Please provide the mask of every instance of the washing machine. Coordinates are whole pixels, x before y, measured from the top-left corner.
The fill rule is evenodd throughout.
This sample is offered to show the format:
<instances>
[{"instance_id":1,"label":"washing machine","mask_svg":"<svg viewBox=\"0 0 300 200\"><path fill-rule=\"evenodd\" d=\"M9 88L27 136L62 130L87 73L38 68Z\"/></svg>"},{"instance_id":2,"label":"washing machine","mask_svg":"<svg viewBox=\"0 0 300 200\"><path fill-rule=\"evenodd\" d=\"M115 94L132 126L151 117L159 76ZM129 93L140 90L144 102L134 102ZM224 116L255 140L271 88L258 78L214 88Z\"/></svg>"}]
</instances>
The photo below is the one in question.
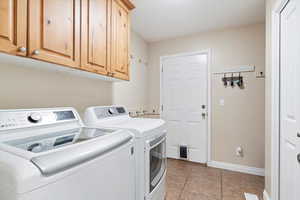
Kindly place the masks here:
<instances>
[{"instance_id":1,"label":"washing machine","mask_svg":"<svg viewBox=\"0 0 300 200\"><path fill-rule=\"evenodd\" d=\"M90 107L86 109L84 117L84 123L89 127L97 128L110 127L125 129L134 132L136 144L136 164L135 168L136 174L136 200L164 200L165 195L166 159L166 126L164 121L160 119L151 119L131 118L126 110L124 106L99 106L97 107Z\"/></svg>"},{"instance_id":2,"label":"washing machine","mask_svg":"<svg viewBox=\"0 0 300 200\"><path fill-rule=\"evenodd\" d=\"M97 200L101 199L110 200L131 200L135 198L135 173L134 136L130 131L104 128L100 129L83 127L84 126L76 110L72 108L54 108L48 109L8 110L0 110L0 200L81 200L85 199L90 200Z\"/></svg>"}]
</instances>

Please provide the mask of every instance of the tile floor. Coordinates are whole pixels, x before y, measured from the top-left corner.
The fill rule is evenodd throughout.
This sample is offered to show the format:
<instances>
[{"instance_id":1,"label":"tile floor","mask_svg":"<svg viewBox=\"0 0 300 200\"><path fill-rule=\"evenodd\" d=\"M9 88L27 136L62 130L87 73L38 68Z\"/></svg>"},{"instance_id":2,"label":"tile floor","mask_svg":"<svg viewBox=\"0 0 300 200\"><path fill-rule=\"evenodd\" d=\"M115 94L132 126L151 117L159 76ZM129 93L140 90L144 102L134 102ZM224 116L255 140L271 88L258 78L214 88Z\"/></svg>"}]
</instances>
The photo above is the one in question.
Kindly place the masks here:
<instances>
[{"instance_id":1,"label":"tile floor","mask_svg":"<svg viewBox=\"0 0 300 200\"><path fill-rule=\"evenodd\" d=\"M264 179L263 177L234 172L214 168L206 167L204 165L177 160L168 159L167 186L166 200L245 200L244 192L255 194L262 200L264 184Z\"/></svg>"}]
</instances>

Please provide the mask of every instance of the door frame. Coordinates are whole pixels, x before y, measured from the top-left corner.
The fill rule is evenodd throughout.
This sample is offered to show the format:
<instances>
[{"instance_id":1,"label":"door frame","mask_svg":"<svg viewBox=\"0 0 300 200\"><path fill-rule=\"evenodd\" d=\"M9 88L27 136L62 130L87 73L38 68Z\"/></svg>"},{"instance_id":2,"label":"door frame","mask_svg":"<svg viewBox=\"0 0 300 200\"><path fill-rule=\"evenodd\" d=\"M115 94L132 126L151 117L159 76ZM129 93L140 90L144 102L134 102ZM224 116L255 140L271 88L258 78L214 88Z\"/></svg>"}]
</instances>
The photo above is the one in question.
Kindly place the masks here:
<instances>
[{"instance_id":1,"label":"door frame","mask_svg":"<svg viewBox=\"0 0 300 200\"><path fill-rule=\"evenodd\" d=\"M211 111L211 62L212 64L211 55L211 49L207 49L205 50L193 52L188 52L170 55L162 56L160 58L160 109L159 107L160 113L162 113L163 97L162 92L163 94L163 72L162 74L163 67L163 63L164 59L172 58L189 56L206 54L208 59L207 68L207 117L207 159L206 163L209 163L211 160L211 116L212 118Z\"/></svg>"},{"instance_id":2,"label":"door frame","mask_svg":"<svg viewBox=\"0 0 300 200\"><path fill-rule=\"evenodd\" d=\"M271 196L272 200L280 200L279 191L280 193L280 175L279 177L280 171L280 66L280 40L281 38L280 31L281 26L280 25L281 13L284 8L288 4L289 0L279 0L272 9L271 23L272 27L271 34L272 34L271 39L272 50L271 55L271 76L270 74L271 82L271 142Z\"/></svg>"}]
</instances>

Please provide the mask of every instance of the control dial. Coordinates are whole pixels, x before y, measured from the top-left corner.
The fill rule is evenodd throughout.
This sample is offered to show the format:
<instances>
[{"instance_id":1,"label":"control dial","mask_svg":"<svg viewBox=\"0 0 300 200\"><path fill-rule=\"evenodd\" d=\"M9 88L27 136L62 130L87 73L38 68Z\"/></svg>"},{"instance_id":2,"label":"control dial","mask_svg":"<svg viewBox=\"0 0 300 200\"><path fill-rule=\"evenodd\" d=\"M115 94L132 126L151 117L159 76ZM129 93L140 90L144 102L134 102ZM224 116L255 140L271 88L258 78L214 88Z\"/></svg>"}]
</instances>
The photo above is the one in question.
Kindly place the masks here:
<instances>
[{"instance_id":1,"label":"control dial","mask_svg":"<svg viewBox=\"0 0 300 200\"><path fill-rule=\"evenodd\" d=\"M38 153L42 151L43 149L43 145L40 143L35 143L31 145L26 149L31 152Z\"/></svg>"},{"instance_id":2,"label":"control dial","mask_svg":"<svg viewBox=\"0 0 300 200\"><path fill-rule=\"evenodd\" d=\"M42 120L42 117L40 113L38 113L34 112L36 113L32 113L28 116L28 120L33 123L37 123Z\"/></svg>"},{"instance_id":3,"label":"control dial","mask_svg":"<svg viewBox=\"0 0 300 200\"><path fill-rule=\"evenodd\" d=\"M108 111L109 114L115 114L115 110L113 108L109 108Z\"/></svg>"}]
</instances>

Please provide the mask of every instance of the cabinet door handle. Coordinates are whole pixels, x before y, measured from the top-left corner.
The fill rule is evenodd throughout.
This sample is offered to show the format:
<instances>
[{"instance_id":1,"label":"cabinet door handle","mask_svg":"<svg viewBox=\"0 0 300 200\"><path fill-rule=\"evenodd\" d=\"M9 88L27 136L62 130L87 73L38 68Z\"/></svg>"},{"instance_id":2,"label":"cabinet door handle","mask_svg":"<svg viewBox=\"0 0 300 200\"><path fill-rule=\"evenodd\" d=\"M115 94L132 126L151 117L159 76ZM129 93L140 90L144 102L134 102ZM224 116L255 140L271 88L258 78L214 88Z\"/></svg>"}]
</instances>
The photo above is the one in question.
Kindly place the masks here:
<instances>
[{"instance_id":1,"label":"cabinet door handle","mask_svg":"<svg viewBox=\"0 0 300 200\"><path fill-rule=\"evenodd\" d=\"M107 72L107 76L114 76L115 72Z\"/></svg>"},{"instance_id":2,"label":"cabinet door handle","mask_svg":"<svg viewBox=\"0 0 300 200\"><path fill-rule=\"evenodd\" d=\"M39 55L40 53L40 51L38 50L34 50L33 53L33 55Z\"/></svg>"},{"instance_id":3,"label":"cabinet door handle","mask_svg":"<svg viewBox=\"0 0 300 200\"><path fill-rule=\"evenodd\" d=\"M19 47L18 50L19 52L24 53L28 50L24 47Z\"/></svg>"},{"instance_id":4,"label":"cabinet door handle","mask_svg":"<svg viewBox=\"0 0 300 200\"><path fill-rule=\"evenodd\" d=\"M300 138L300 132L297 132L297 137Z\"/></svg>"},{"instance_id":5,"label":"cabinet door handle","mask_svg":"<svg viewBox=\"0 0 300 200\"><path fill-rule=\"evenodd\" d=\"M298 162L300 163L300 154L298 154L297 157Z\"/></svg>"}]
</instances>

